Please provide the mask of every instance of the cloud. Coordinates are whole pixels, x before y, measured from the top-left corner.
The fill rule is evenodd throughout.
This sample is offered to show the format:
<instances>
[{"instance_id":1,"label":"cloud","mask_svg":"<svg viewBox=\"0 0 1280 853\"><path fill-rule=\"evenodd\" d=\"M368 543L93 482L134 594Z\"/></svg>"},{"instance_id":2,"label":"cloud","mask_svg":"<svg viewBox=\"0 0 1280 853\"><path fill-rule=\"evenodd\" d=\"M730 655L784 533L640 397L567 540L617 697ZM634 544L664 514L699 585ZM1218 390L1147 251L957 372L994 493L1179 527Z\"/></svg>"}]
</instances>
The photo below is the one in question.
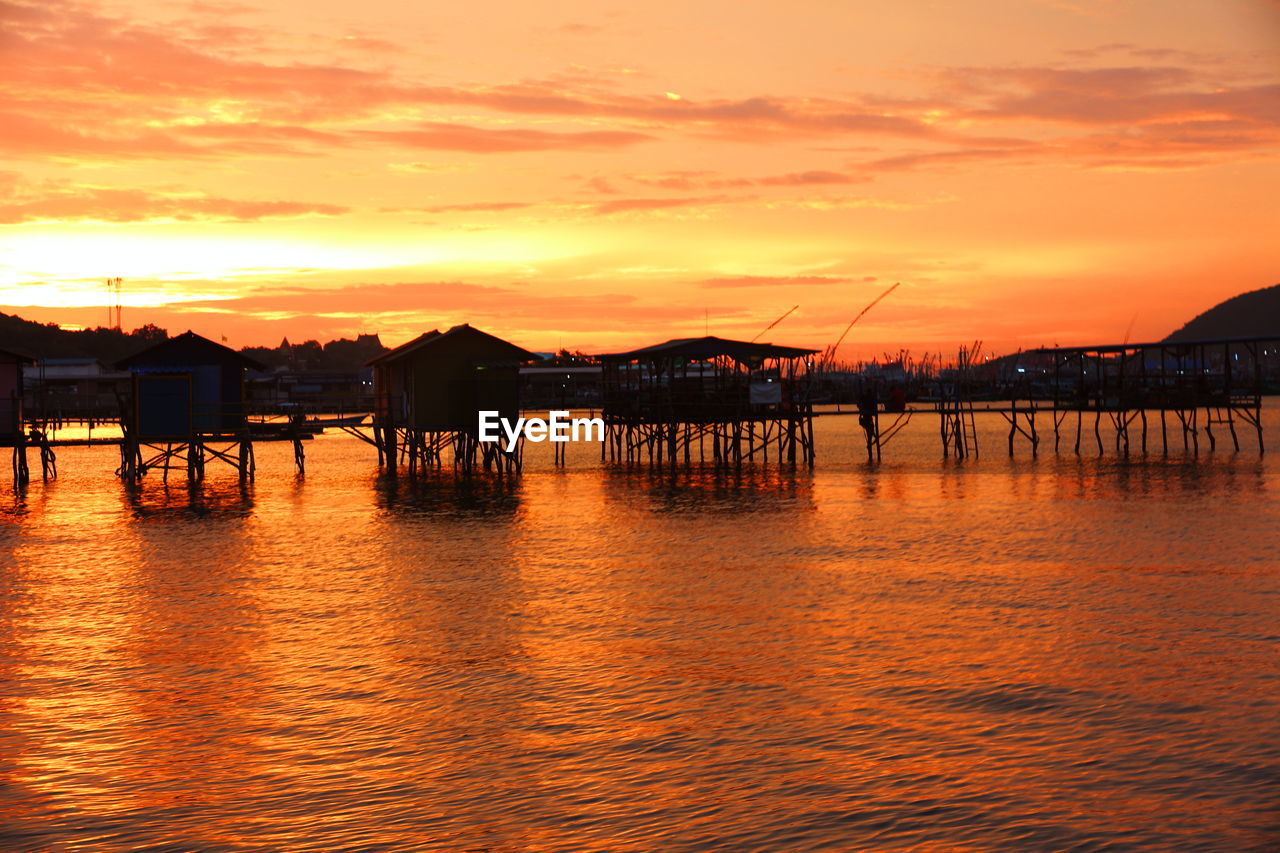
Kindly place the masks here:
<instances>
[{"instance_id":1,"label":"cloud","mask_svg":"<svg viewBox=\"0 0 1280 853\"><path fill-rule=\"evenodd\" d=\"M574 22L570 22L562 25L556 28L556 32L572 35L591 35L604 31L603 27Z\"/></svg>"},{"instance_id":2,"label":"cloud","mask_svg":"<svg viewBox=\"0 0 1280 853\"><path fill-rule=\"evenodd\" d=\"M707 278L697 282L702 287L710 289L748 288L765 287L782 287L802 285L808 286L817 285L831 285L851 282L851 278L817 275L777 276L755 275L744 275L742 276Z\"/></svg>"},{"instance_id":3,"label":"cloud","mask_svg":"<svg viewBox=\"0 0 1280 853\"><path fill-rule=\"evenodd\" d=\"M401 172L434 174L456 172L471 168L471 164L461 163L437 163L416 161L412 162L387 164L387 168L392 171Z\"/></svg>"},{"instance_id":4,"label":"cloud","mask_svg":"<svg viewBox=\"0 0 1280 853\"><path fill-rule=\"evenodd\" d=\"M434 328L468 322L499 334L512 330L543 330L548 333L634 333L637 327L668 328L674 322L696 319L701 324L703 306L695 311L662 298L651 302L632 292L565 293L565 288L543 284L533 287L517 284L494 286L458 280L375 282L357 280L333 287L266 286L246 292L232 300L195 301L169 307L176 316L234 310L239 334L253 335L262 342L279 338L279 322L288 321L294 328L398 331L406 337ZM752 316L750 311L737 304L707 305L712 315L720 319ZM188 324L191 320L173 319L169 325Z\"/></svg>"},{"instance_id":5,"label":"cloud","mask_svg":"<svg viewBox=\"0 0 1280 853\"><path fill-rule=\"evenodd\" d=\"M390 212L407 211L437 213L454 212L497 212L532 207L532 203L522 202L479 202L475 203L466 203L430 206L415 208L383 208L382 212Z\"/></svg>"},{"instance_id":6,"label":"cloud","mask_svg":"<svg viewBox=\"0 0 1280 853\"><path fill-rule=\"evenodd\" d=\"M413 148L488 153L557 150L604 150L628 146L655 138L643 133L623 131L558 132L524 129L489 129L457 124L427 122L411 130L393 131L357 131L361 136L372 141L388 142Z\"/></svg>"},{"instance_id":7,"label":"cloud","mask_svg":"<svg viewBox=\"0 0 1280 853\"><path fill-rule=\"evenodd\" d=\"M830 171L815 170L768 177L756 180L755 183L768 186L801 186L814 185L845 184L857 182L861 179L845 174Z\"/></svg>"},{"instance_id":8,"label":"cloud","mask_svg":"<svg viewBox=\"0 0 1280 853\"><path fill-rule=\"evenodd\" d=\"M1069 52L1076 62L1112 62L1106 67L1066 68L1044 66L944 68L925 77L936 89L924 95L890 98L870 91L834 97L745 92L719 97L619 91L617 73L575 68L573 73L490 85L423 85L387 70L277 59L267 43L252 53L241 44L254 30L226 25L224 12L192 9L204 18L158 26L86 5L6 0L0 7L0 46L6 58L5 90L0 95L0 152L14 159L92 161L234 158L243 156L306 157L360 150L372 143L404 149L498 155L563 151L610 152L676 136L758 145L823 140L827 151L885 137L936 146L940 151L882 157L868 171L872 173L929 165L1011 161L1023 156L1081 164L1167 158L1185 163L1269 155L1280 143L1280 81L1255 58L1253 71L1232 73L1222 58L1136 44L1113 44ZM703 176L693 170L656 176L651 185L684 192L747 186L777 187L853 183L867 178L819 167L756 177ZM378 48L360 32L338 41L356 48ZM588 35L593 26L570 21L560 31ZM1017 126L1019 138L984 132Z\"/></svg>"},{"instance_id":9,"label":"cloud","mask_svg":"<svg viewBox=\"0 0 1280 853\"><path fill-rule=\"evenodd\" d=\"M1041 149L1020 147L1013 149L962 149L905 154L881 159L862 164L861 168L877 171L904 171L923 166L950 165L985 160L1005 160L1037 153Z\"/></svg>"},{"instance_id":10,"label":"cloud","mask_svg":"<svg viewBox=\"0 0 1280 853\"><path fill-rule=\"evenodd\" d=\"M160 220L193 221L229 221L250 222L268 218L295 217L312 215L333 216L348 212L348 208L337 205L274 200L268 201L223 198L190 192L156 191L73 185L55 182L38 185L28 185L0 173L0 226L49 221L142 222Z\"/></svg>"},{"instance_id":11,"label":"cloud","mask_svg":"<svg viewBox=\"0 0 1280 853\"><path fill-rule=\"evenodd\" d=\"M716 173L706 171L682 170L663 173L656 175L638 175L628 176L629 180L644 185L666 189L687 191L704 187L708 182L703 179Z\"/></svg>"},{"instance_id":12,"label":"cloud","mask_svg":"<svg viewBox=\"0 0 1280 853\"><path fill-rule=\"evenodd\" d=\"M664 198L636 198L618 199L591 205L589 211L597 215L608 215L620 213L654 211L682 207L701 205L712 205L734 200L725 196L710 197Z\"/></svg>"},{"instance_id":13,"label":"cloud","mask_svg":"<svg viewBox=\"0 0 1280 853\"><path fill-rule=\"evenodd\" d=\"M867 181L867 177L826 170L810 170L769 176L728 178L711 171L676 171L651 175L631 175L627 179L642 185L674 190L719 189L737 188L751 186L805 186L851 184Z\"/></svg>"},{"instance_id":14,"label":"cloud","mask_svg":"<svg viewBox=\"0 0 1280 853\"><path fill-rule=\"evenodd\" d=\"M93 158L190 157L243 154L298 156L375 139L415 148L491 153L552 150L608 150L652 139L656 130L667 129L761 142L769 135L813 136L859 134L944 138L948 133L912 115L889 113L856 101L754 96L708 100L614 93L581 78L526 81L494 86L423 86L404 81L387 71L311 63L283 63L249 59L226 51L226 32L209 32L205 24L161 27L104 14L74 3L51 5L11 1L2 8L5 20L6 92L0 99L6 129L0 150L22 157L89 159ZM580 131L475 127L451 121L428 121L405 128L386 128L388 113L404 116L433 107L478 109L533 118L592 123L592 129Z\"/></svg>"},{"instance_id":15,"label":"cloud","mask_svg":"<svg viewBox=\"0 0 1280 853\"><path fill-rule=\"evenodd\" d=\"M608 179L602 176L597 176L587 180L585 186L591 191L599 194L610 195L615 195L620 192Z\"/></svg>"},{"instance_id":16,"label":"cloud","mask_svg":"<svg viewBox=\"0 0 1280 853\"><path fill-rule=\"evenodd\" d=\"M956 94L981 101L955 111L968 118L1001 119L1028 119L1076 124L1131 124L1139 122L1176 120L1186 117L1221 116L1273 125L1280 123L1280 84L1225 86L1204 78L1192 68L1169 66L1129 66L1086 69L1034 68L977 68L953 69L944 73L943 78Z\"/></svg>"}]
</instances>

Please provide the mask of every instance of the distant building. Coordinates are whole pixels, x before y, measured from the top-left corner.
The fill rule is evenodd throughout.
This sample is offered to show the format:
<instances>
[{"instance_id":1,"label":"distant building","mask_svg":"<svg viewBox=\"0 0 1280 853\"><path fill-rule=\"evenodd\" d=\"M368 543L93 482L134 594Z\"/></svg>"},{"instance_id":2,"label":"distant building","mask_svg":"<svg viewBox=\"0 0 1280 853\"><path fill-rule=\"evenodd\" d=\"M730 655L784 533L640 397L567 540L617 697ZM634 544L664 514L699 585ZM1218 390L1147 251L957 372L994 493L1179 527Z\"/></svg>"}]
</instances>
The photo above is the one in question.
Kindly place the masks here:
<instances>
[{"instance_id":1,"label":"distant building","mask_svg":"<svg viewBox=\"0 0 1280 853\"><path fill-rule=\"evenodd\" d=\"M248 396L256 411L291 410L308 412L357 411L371 411L373 404L373 369L367 367L356 370L294 369L282 367L270 372L252 372L248 381Z\"/></svg>"},{"instance_id":2,"label":"distant building","mask_svg":"<svg viewBox=\"0 0 1280 853\"><path fill-rule=\"evenodd\" d=\"M522 384L521 393L521 403L524 408L588 408L598 406L601 398L602 365L578 365L544 366L537 365L520 367L519 374Z\"/></svg>"},{"instance_id":3,"label":"distant building","mask_svg":"<svg viewBox=\"0 0 1280 853\"><path fill-rule=\"evenodd\" d=\"M85 357L81 358L43 358L24 376L27 401L33 410L45 415L113 415L118 411L120 395L129 393L131 374L127 371L114 371L98 359Z\"/></svg>"}]
</instances>

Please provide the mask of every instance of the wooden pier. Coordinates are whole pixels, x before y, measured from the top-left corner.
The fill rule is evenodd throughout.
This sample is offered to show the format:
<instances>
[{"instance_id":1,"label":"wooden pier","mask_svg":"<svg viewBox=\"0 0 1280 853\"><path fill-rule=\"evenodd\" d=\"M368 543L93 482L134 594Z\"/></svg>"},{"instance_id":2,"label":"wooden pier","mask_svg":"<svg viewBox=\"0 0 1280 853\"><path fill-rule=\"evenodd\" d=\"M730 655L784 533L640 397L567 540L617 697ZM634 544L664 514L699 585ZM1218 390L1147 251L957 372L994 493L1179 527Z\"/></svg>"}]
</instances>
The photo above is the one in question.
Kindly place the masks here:
<instances>
[{"instance_id":1,"label":"wooden pier","mask_svg":"<svg viewBox=\"0 0 1280 853\"><path fill-rule=\"evenodd\" d=\"M675 340L637 350L601 356L605 441L601 451L602 461L673 466L694 461L736 465L750 460L814 463L815 455L808 390L808 359L818 351L709 337Z\"/></svg>"},{"instance_id":2,"label":"wooden pier","mask_svg":"<svg viewBox=\"0 0 1280 853\"><path fill-rule=\"evenodd\" d=\"M1006 444L1011 456L1023 442L1035 456L1051 433L1055 453L1067 447L1077 455L1092 446L1101 455L1109 449L1122 456L1153 451L1156 441L1162 455L1180 443L1184 452L1199 453L1203 442L1211 452L1227 440L1234 451L1241 450L1241 432L1252 432L1259 452L1266 451L1261 419L1262 396L1280 380L1280 337L1127 344L1029 350L1011 361L1014 378L1003 389L981 374L971 351L962 350L956 366L938 386L930 407L917 405L896 413L883 411L874 401L859 406L860 423L867 437L868 459L880 459L882 447L914 414L937 413L943 455L964 458L978 453L975 413L999 414L1007 424ZM975 404L974 394L1004 392L1010 399ZM879 421L891 413L896 419L886 428Z\"/></svg>"},{"instance_id":3,"label":"wooden pier","mask_svg":"<svg viewBox=\"0 0 1280 853\"><path fill-rule=\"evenodd\" d=\"M1006 424L1003 443L1011 456L1022 446L1037 456L1052 438L1052 451L1121 455L1265 448L1261 397L1280 385L1279 337L1036 349L1002 359L998 373L968 348L909 406L900 391L866 382L853 410L816 412L810 395L813 350L708 337L675 340L647 348L602 356L601 462L672 469L698 462L731 467L753 462L815 463L814 417L857 416L869 462L880 461L888 444L914 420L936 416L942 456L968 460L979 455L976 415L1000 416ZM121 398L118 419L96 412L80 420L84 426L120 426L122 438L52 438L53 429L78 420L73 412L55 423L22 408L22 371L34 358L0 349L0 446L11 450L12 483L21 488L31 480L36 452L44 480L58 477L57 447L112 444L119 449L118 476L133 481L152 471L185 471L188 480L199 481L210 464L227 465L243 480L253 480L256 466L244 384L245 369L257 363L191 332L149 348L119 363L133 374L132 395ZM537 358L529 351L465 325L426 334L370 362L375 368L375 412L358 424L345 417L331 424L376 447L380 466L413 474L450 465L458 475L519 473L523 465L523 438L508 452L504 442L479 441L477 412L488 409L514 421L520 413L518 366ZM274 427L269 438L293 443L296 471L304 472L306 427L295 417ZM553 445L555 465L565 464L563 443Z\"/></svg>"},{"instance_id":4,"label":"wooden pier","mask_svg":"<svg viewBox=\"0 0 1280 853\"><path fill-rule=\"evenodd\" d=\"M1158 438L1160 452L1166 454L1180 440L1184 451L1199 452L1203 437L1211 451L1228 438L1234 451L1241 450L1240 431L1253 432L1259 453L1265 451L1260 402L1280 361L1280 338L1229 339L1038 349L1021 354L1017 363L1019 382L1006 417L1010 424L1008 447L1011 455L1018 438L1025 440L1035 454L1040 444L1037 415L1049 416L1056 452L1066 440L1077 455L1085 444L1094 444L1099 454L1105 452L1104 427L1108 428L1115 453L1128 456L1135 447L1144 455Z\"/></svg>"}]
</instances>

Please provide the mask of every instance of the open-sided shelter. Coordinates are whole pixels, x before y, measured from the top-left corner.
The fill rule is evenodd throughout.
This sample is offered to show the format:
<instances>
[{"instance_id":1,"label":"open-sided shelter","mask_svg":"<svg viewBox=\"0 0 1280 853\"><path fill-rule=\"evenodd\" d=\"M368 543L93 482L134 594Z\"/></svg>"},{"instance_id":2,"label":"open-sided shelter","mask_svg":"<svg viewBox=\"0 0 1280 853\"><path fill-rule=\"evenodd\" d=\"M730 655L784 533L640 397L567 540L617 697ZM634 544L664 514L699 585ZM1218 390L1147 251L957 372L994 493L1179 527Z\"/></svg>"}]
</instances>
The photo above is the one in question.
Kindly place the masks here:
<instances>
[{"instance_id":1,"label":"open-sided shelter","mask_svg":"<svg viewBox=\"0 0 1280 853\"><path fill-rule=\"evenodd\" d=\"M603 411L609 448L617 461L634 461L646 452L653 460L674 459L682 448L687 461L696 445L701 456L705 439L710 439L712 456L717 461L765 456L776 445L779 455L793 460L800 449L807 461L812 461L811 412L807 392L808 361L817 350L707 336L677 339L631 351L601 355Z\"/></svg>"}]
</instances>

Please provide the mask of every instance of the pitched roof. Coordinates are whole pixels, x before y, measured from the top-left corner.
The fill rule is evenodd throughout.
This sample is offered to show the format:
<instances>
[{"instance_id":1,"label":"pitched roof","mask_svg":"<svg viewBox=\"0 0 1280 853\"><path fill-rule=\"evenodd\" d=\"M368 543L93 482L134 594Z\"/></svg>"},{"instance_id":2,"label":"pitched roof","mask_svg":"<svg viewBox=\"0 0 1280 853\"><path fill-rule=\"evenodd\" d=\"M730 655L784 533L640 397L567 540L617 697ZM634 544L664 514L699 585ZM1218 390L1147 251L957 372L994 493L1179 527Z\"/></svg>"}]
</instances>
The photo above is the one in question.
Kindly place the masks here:
<instances>
[{"instance_id":1,"label":"pitched roof","mask_svg":"<svg viewBox=\"0 0 1280 853\"><path fill-rule=\"evenodd\" d=\"M443 333L433 330L365 362L370 366L394 361L420 351L438 349L442 357L457 355L474 356L496 361L512 361L523 362L540 360L540 356L495 336L472 327L467 324L460 324Z\"/></svg>"},{"instance_id":2,"label":"pitched roof","mask_svg":"<svg viewBox=\"0 0 1280 853\"><path fill-rule=\"evenodd\" d=\"M149 357L161 354L170 349L181 349L185 347L192 347L205 350L224 359L237 362L245 367L258 370L267 370L266 365L244 354L189 331L153 344L115 363L115 367L124 368L141 363L146 363Z\"/></svg>"},{"instance_id":3,"label":"pitched roof","mask_svg":"<svg viewBox=\"0 0 1280 853\"><path fill-rule=\"evenodd\" d=\"M37 361L36 357L24 351L7 346L0 348L0 354L12 356L21 361L28 363L34 363Z\"/></svg>"},{"instance_id":4,"label":"pitched roof","mask_svg":"<svg viewBox=\"0 0 1280 853\"><path fill-rule=\"evenodd\" d=\"M624 361L663 358L680 358L701 360L724 356L743 362L754 359L773 358L795 358L816 353L818 350L773 345L768 343L738 341L711 336L698 338L673 339L663 343L627 352L599 355L601 359Z\"/></svg>"}]
</instances>

